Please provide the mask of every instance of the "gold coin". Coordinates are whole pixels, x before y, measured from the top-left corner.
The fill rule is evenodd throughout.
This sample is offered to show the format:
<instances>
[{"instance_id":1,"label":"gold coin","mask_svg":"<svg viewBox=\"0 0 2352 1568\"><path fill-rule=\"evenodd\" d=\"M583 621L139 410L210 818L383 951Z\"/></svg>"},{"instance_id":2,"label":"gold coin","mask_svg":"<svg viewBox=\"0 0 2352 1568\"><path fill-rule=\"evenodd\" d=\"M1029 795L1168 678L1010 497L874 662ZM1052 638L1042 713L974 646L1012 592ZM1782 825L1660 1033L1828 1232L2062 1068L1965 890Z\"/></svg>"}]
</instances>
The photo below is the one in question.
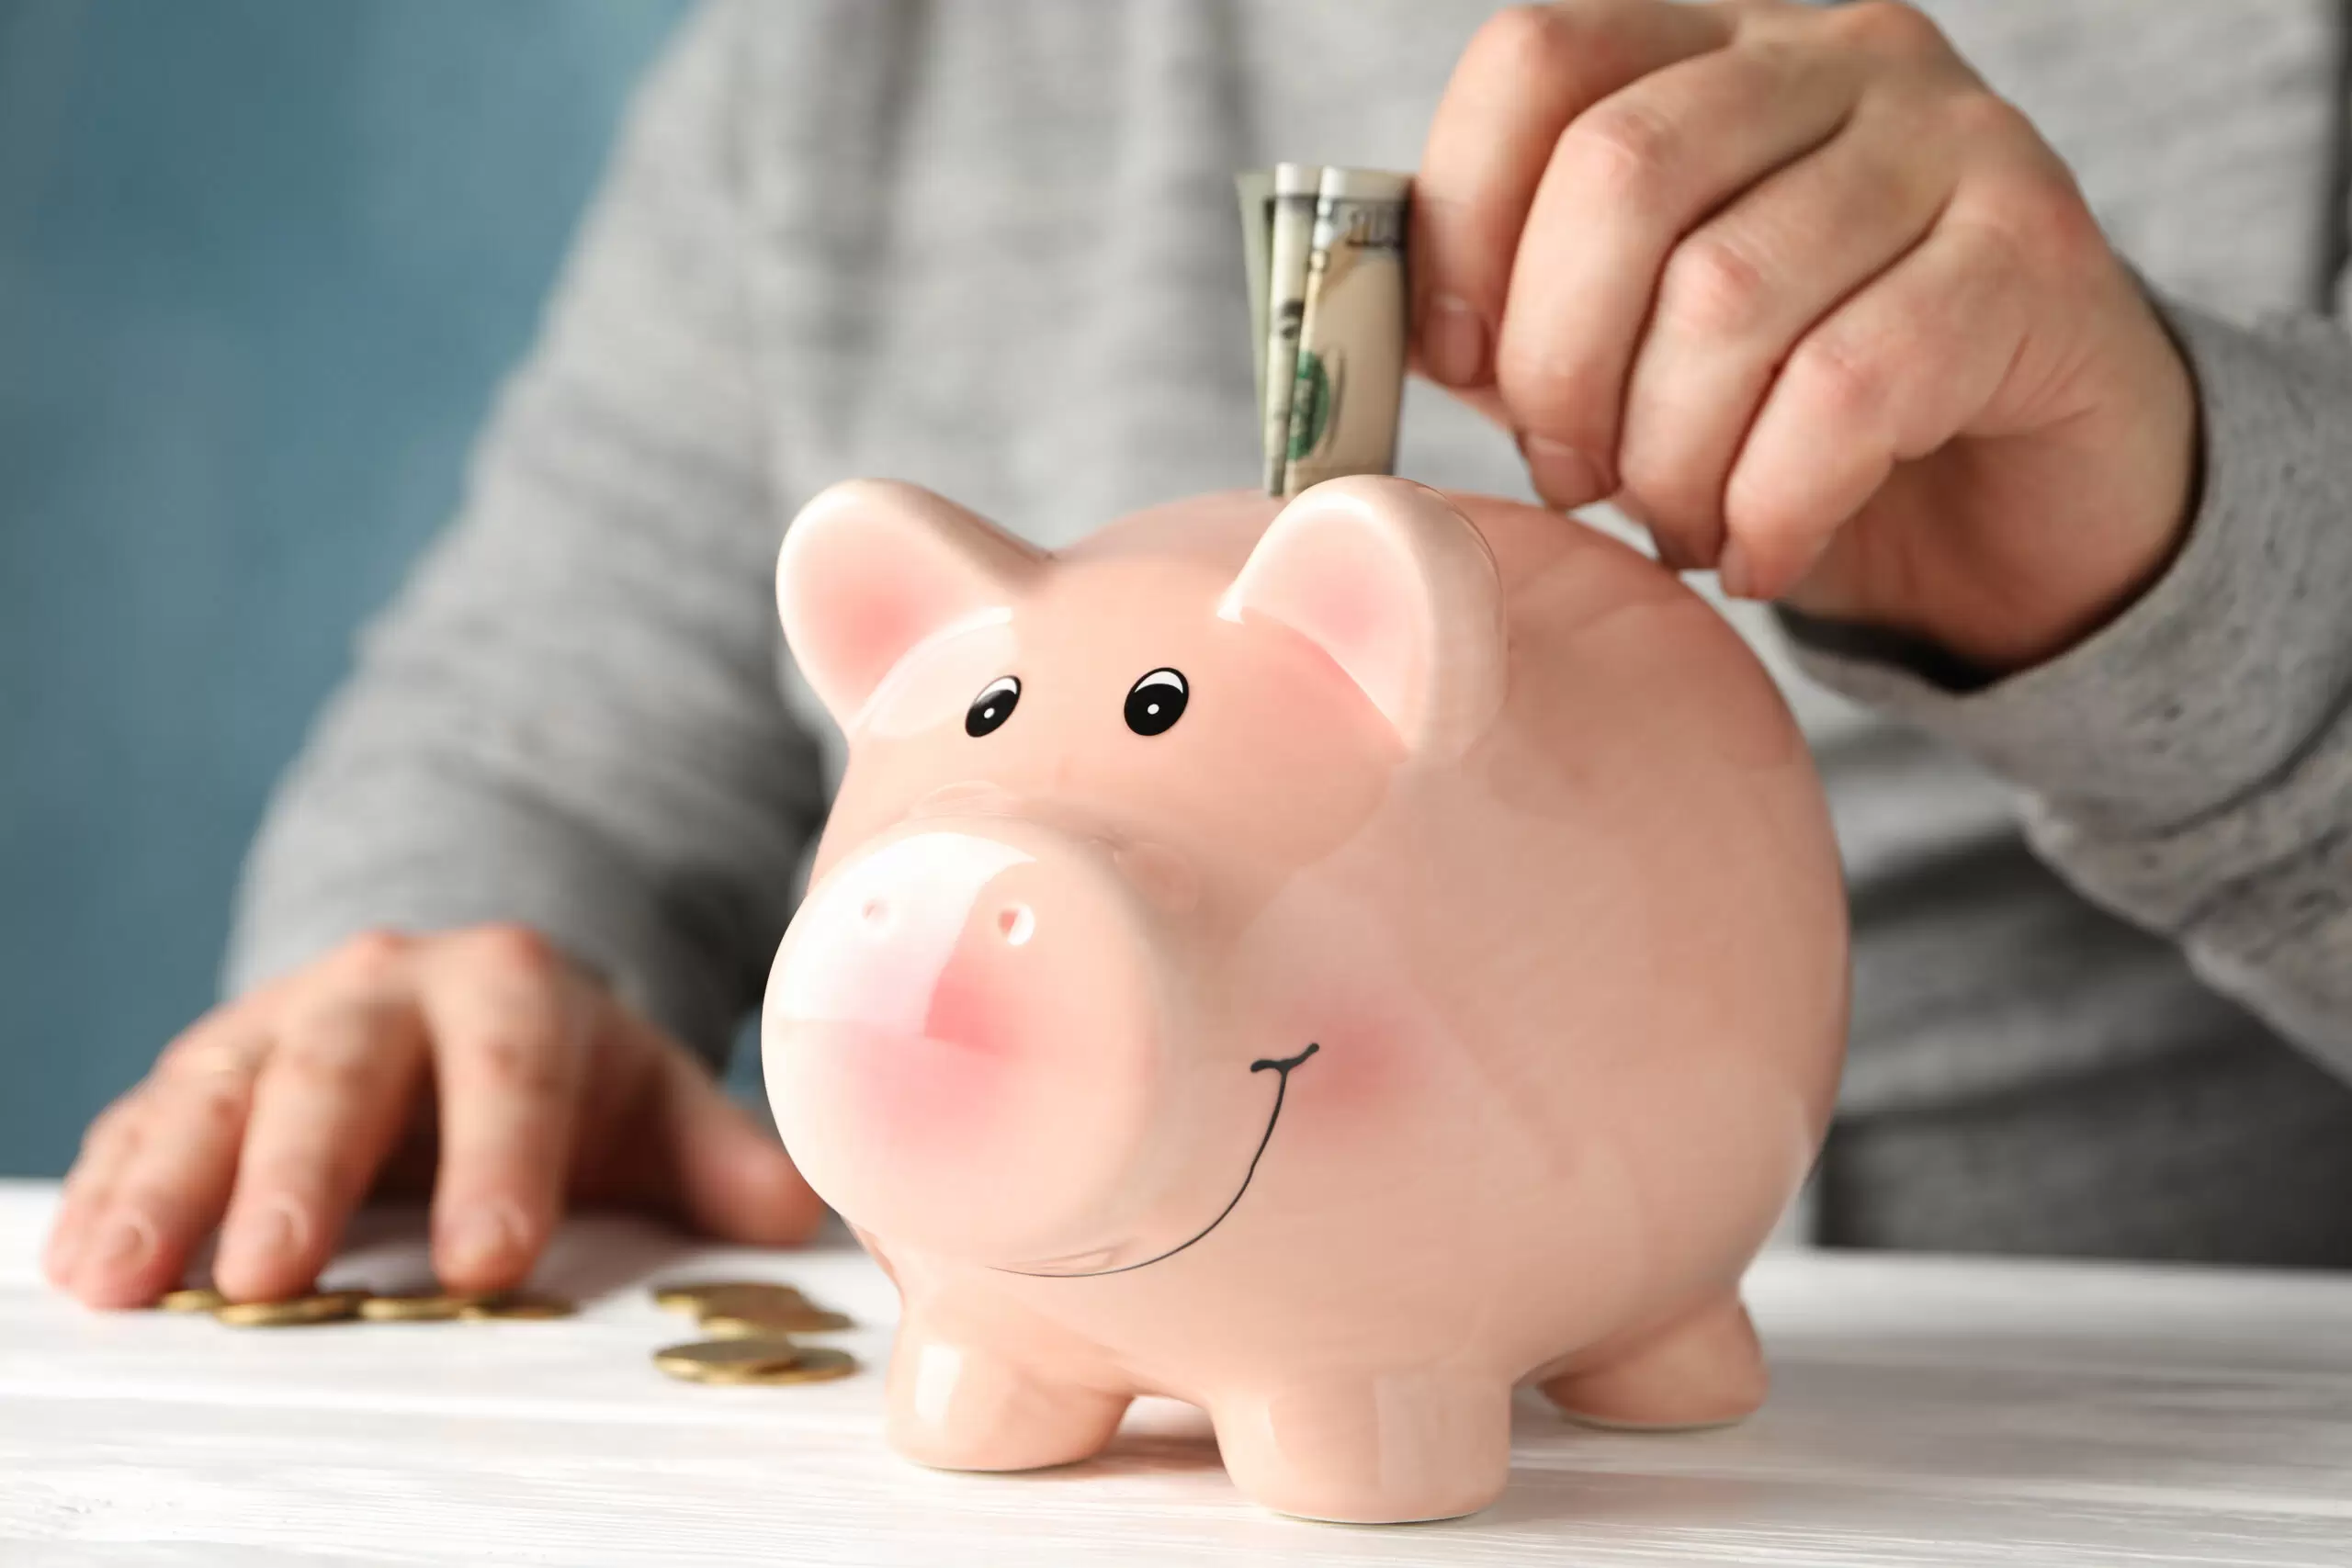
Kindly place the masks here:
<instances>
[{"instance_id":1,"label":"gold coin","mask_svg":"<svg viewBox=\"0 0 2352 1568\"><path fill-rule=\"evenodd\" d=\"M461 1298L457 1316L467 1321L501 1320L547 1320L569 1317L576 1313L576 1304L568 1299L543 1293L517 1291Z\"/></svg>"},{"instance_id":2,"label":"gold coin","mask_svg":"<svg viewBox=\"0 0 2352 1568\"><path fill-rule=\"evenodd\" d=\"M717 1339L754 1338L775 1335L837 1332L854 1327L851 1318L840 1313L804 1305L797 1309L774 1312L707 1311L699 1318L700 1328Z\"/></svg>"},{"instance_id":3,"label":"gold coin","mask_svg":"<svg viewBox=\"0 0 2352 1568\"><path fill-rule=\"evenodd\" d=\"M362 1319L376 1322L437 1322L452 1320L459 1316L469 1303L479 1299L473 1296L441 1292L416 1292L369 1296L358 1305L357 1314Z\"/></svg>"},{"instance_id":4,"label":"gold coin","mask_svg":"<svg viewBox=\"0 0 2352 1568\"><path fill-rule=\"evenodd\" d=\"M763 1371L741 1381L763 1385L776 1385L831 1381L850 1375L857 1370L857 1362L848 1352L830 1348L804 1348L789 1366Z\"/></svg>"},{"instance_id":5,"label":"gold coin","mask_svg":"<svg viewBox=\"0 0 2352 1568\"><path fill-rule=\"evenodd\" d=\"M699 1314L715 1310L736 1310L753 1305L805 1305L805 1298L794 1286L770 1281L750 1280L705 1280L674 1282L655 1287L651 1292L657 1304L668 1310Z\"/></svg>"},{"instance_id":6,"label":"gold coin","mask_svg":"<svg viewBox=\"0 0 2352 1568\"><path fill-rule=\"evenodd\" d=\"M653 1354L654 1366L673 1378L699 1382L743 1382L795 1366L807 1352L786 1338L765 1338L693 1342L671 1346Z\"/></svg>"},{"instance_id":7,"label":"gold coin","mask_svg":"<svg viewBox=\"0 0 2352 1568\"><path fill-rule=\"evenodd\" d=\"M846 1376L857 1370L855 1361L843 1351L807 1349L791 1364L745 1368L697 1380L712 1386L742 1387L767 1387L828 1381Z\"/></svg>"},{"instance_id":8,"label":"gold coin","mask_svg":"<svg viewBox=\"0 0 2352 1568\"><path fill-rule=\"evenodd\" d=\"M339 1291L305 1295L281 1301L229 1303L214 1310L216 1320L233 1326L272 1327L307 1325L345 1320L354 1316L367 1293L359 1291Z\"/></svg>"},{"instance_id":9,"label":"gold coin","mask_svg":"<svg viewBox=\"0 0 2352 1568\"><path fill-rule=\"evenodd\" d=\"M164 1294L156 1304L163 1311L176 1313L211 1313L229 1303L227 1298L216 1290L209 1288L183 1288L171 1291Z\"/></svg>"}]
</instances>

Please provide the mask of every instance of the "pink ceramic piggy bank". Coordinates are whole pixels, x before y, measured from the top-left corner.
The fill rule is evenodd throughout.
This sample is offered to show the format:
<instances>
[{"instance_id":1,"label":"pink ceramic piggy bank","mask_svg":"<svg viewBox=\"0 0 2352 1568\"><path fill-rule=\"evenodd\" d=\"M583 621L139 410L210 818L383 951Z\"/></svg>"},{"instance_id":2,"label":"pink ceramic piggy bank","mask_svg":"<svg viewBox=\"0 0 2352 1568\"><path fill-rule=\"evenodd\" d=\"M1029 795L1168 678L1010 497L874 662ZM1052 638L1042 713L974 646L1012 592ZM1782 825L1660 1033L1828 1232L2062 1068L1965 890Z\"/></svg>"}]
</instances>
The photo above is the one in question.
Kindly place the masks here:
<instances>
[{"instance_id":1,"label":"pink ceramic piggy bank","mask_svg":"<svg viewBox=\"0 0 2352 1568\"><path fill-rule=\"evenodd\" d=\"M781 552L777 592L791 650L850 739L850 762L805 901L776 958L763 1011L766 1076L789 1151L895 1278L906 1308L888 1378L892 1441L925 1465L985 1470L1049 1466L1094 1454L1140 1393L1204 1405L1237 1485L1283 1513L1351 1522L1425 1519L1477 1510L1506 1485L1513 1387L1531 1382L1574 1416L1646 1427L1724 1423L1755 1408L1767 1380L1737 1284L1818 1147L1841 1057L1847 989L1843 889L1822 795L1799 734L1759 664L1704 603L1635 553L1555 513L1359 477L1280 502L1237 492L1159 507L1049 556L927 491L880 481L836 486L799 514Z\"/></svg>"}]
</instances>

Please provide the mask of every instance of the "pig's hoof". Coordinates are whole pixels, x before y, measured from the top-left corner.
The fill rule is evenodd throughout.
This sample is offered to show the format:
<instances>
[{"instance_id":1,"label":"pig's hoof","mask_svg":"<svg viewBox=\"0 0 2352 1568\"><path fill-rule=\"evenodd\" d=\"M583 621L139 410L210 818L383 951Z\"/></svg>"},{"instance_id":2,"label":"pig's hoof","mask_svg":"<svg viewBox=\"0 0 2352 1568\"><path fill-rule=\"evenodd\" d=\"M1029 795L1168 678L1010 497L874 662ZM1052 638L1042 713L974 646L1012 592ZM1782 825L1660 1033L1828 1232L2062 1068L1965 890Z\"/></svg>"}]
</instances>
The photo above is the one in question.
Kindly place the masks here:
<instances>
[{"instance_id":1,"label":"pig's hoof","mask_svg":"<svg viewBox=\"0 0 2352 1568\"><path fill-rule=\"evenodd\" d=\"M889 1376L889 1440L901 1454L921 1464L948 1470L1008 1471L1041 1468L1081 1461L1100 1451L1114 1434L1130 1398L1038 1379L1006 1359L969 1347L902 1334L893 1354Z\"/></svg>"},{"instance_id":2,"label":"pig's hoof","mask_svg":"<svg viewBox=\"0 0 2352 1568\"><path fill-rule=\"evenodd\" d=\"M1219 1449L1237 1488L1263 1506L1292 1516L1325 1521L1370 1524L1437 1520L1474 1513L1493 1502L1506 1487L1510 1467L1510 1391L1499 1384L1405 1373L1341 1384L1286 1390L1267 1399L1220 1402L1212 1411Z\"/></svg>"},{"instance_id":3,"label":"pig's hoof","mask_svg":"<svg viewBox=\"0 0 2352 1568\"><path fill-rule=\"evenodd\" d=\"M1659 1431L1691 1430L1727 1426L1744 1419L1763 1404L1770 1380L1753 1326L1738 1300L1730 1298L1711 1304L1627 1351L1594 1368L1553 1378L1541 1385L1543 1392L1572 1420L1601 1428Z\"/></svg>"}]
</instances>

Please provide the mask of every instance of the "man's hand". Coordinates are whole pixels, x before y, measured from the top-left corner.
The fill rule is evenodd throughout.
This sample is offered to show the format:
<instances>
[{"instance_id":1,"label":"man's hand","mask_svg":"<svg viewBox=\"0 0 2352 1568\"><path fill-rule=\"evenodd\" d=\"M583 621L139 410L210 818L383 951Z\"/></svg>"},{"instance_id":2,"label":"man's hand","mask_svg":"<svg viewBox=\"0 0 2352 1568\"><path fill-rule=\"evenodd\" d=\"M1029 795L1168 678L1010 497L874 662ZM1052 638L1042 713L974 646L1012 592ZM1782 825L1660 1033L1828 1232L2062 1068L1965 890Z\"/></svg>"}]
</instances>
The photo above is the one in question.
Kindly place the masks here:
<instances>
[{"instance_id":1,"label":"man's hand","mask_svg":"<svg viewBox=\"0 0 2352 1568\"><path fill-rule=\"evenodd\" d=\"M147 1078L98 1117L70 1175L43 1263L51 1280L94 1306L141 1305L179 1282L190 1252L219 1225L215 1281L233 1299L272 1299L306 1290L327 1261L349 1213L374 1189L432 1190L434 1268L451 1290L492 1290L520 1282L549 1236L566 1198L657 1208L729 1239L773 1245L805 1238L823 1211L775 1142L726 1100L689 1052L620 1005L527 930L488 927L426 938L364 936L311 966L210 1013L168 1046Z\"/></svg>"},{"instance_id":2,"label":"man's hand","mask_svg":"<svg viewBox=\"0 0 2352 1568\"><path fill-rule=\"evenodd\" d=\"M2064 165L2019 112L1991 94L1925 18L1900 6L1679 5L1665 0L1575 0L1500 13L1473 39L1439 107L1417 183L1413 265L1418 364L1516 432L1540 494L1564 508L1611 497L1650 529L1669 566L1718 568L1726 592L1920 635L1994 673L2045 660L2109 619L2162 570L2186 526L2196 468L2197 411L2188 371L2135 281L2109 249Z\"/></svg>"}]
</instances>

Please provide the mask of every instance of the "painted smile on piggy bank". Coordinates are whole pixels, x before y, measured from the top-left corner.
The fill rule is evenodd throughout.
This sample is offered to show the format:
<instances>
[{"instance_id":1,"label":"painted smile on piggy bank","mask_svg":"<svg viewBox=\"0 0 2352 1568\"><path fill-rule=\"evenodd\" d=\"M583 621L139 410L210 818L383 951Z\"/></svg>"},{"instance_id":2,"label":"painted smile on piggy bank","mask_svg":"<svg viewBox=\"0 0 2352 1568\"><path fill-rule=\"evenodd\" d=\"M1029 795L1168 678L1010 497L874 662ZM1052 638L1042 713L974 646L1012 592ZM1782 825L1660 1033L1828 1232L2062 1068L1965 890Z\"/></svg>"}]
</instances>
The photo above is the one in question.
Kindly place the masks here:
<instances>
[{"instance_id":1,"label":"painted smile on piggy bank","mask_svg":"<svg viewBox=\"0 0 2352 1568\"><path fill-rule=\"evenodd\" d=\"M1238 1189L1209 1224L1185 1240L1156 1255L1137 1262L1094 1269L1043 1266L999 1270L1040 1278L1093 1278L1129 1272L1170 1258L1204 1239L1234 1211L1246 1192L1278 1124L1291 1073L1321 1049L1318 1043L1310 1043L1301 1053L1284 1059L1260 1058L1250 1066L1252 1074L1272 1069L1277 1076L1277 1088L1268 1119Z\"/></svg>"},{"instance_id":2,"label":"painted smile on piggy bank","mask_svg":"<svg viewBox=\"0 0 2352 1568\"><path fill-rule=\"evenodd\" d=\"M777 561L778 611L796 670L847 736L847 762L802 899L775 953L761 1021L767 1090L794 1162L888 1271L904 1305L888 1370L889 1440L937 1468L1009 1471L1071 1462L1102 1450L1136 1394L1171 1395L1204 1407L1236 1485L1285 1513L1363 1522L1445 1517L1488 1503L1509 1478L1514 1385L1533 1382L1567 1411L1623 1427L1735 1420L1763 1397L1764 1369L1736 1293L1740 1276L1813 1160L1834 1103L1846 995L1843 877L1804 740L1759 663L1723 619L1653 562L1555 513L1384 478L1347 477L1282 501L1234 492L1154 507L1049 554L929 491L879 480L832 487L792 522Z\"/></svg>"}]
</instances>

